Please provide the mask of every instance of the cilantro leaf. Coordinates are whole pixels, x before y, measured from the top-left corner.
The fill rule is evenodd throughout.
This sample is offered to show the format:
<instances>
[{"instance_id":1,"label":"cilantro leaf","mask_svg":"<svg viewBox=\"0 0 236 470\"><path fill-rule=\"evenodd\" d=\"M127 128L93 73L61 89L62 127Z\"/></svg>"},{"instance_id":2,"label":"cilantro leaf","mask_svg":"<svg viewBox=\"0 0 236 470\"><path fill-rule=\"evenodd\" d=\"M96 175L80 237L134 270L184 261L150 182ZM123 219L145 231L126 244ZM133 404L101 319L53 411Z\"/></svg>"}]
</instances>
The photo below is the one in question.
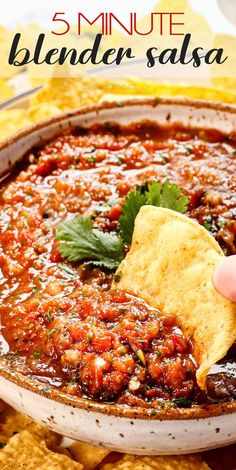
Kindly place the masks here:
<instances>
[{"instance_id":1,"label":"cilantro leaf","mask_svg":"<svg viewBox=\"0 0 236 470\"><path fill-rule=\"evenodd\" d=\"M131 244L134 227L135 220L138 213L141 207L146 204L146 195L142 194L140 189L138 189L129 193L126 199L122 210L122 214L119 219L119 230L121 234L122 238L124 242L130 245Z\"/></svg>"},{"instance_id":2,"label":"cilantro leaf","mask_svg":"<svg viewBox=\"0 0 236 470\"><path fill-rule=\"evenodd\" d=\"M188 207L189 200L187 196L183 195L183 191L180 187L175 184L171 184L167 179L163 185L154 181L153 183L148 185L148 190L146 193L146 198L147 204L165 208L168 208L181 213L185 213Z\"/></svg>"},{"instance_id":3,"label":"cilantro leaf","mask_svg":"<svg viewBox=\"0 0 236 470\"><path fill-rule=\"evenodd\" d=\"M164 184L153 182L130 192L127 197L124 204L121 217L119 219L118 234L104 232L100 230L93 228L93 223L91 219L82 216L78 216L71 220L66 220L60 223L56 230L56 237L60 241L59 252L71 262L82 261L84 260L86 264L111 269L117 268L124 257L124 244L131 245L135 221L137 215L141 207L148 204L156 206L168 208L182 213L186 212L189 202L188 197L182 194L183 190L175 184L171 184L167 179ZM66 265L60 262L59 267L70 276L74 276L75 273Z\"/></svg>"},{"instance_id":4,"label":"cilantro leaf","mask_svg":"<svg viewBox=\"0 0 236 470\"><path fill-rule=\"evenodd\" d=\"M178 408L190 408L192 406L192 402L189 398L185 397L179 397L181 398L174 399L173 402Z\"/></svg>"},{"instance_id":5,"label":"cilantro leaf","mask_svg":"<svg viewBox=\"0 0 236 470\"><path fill-rule=\"evenodd\" d=\"M147 186L147 191L143 194L141 189L138 189L129 193L122 210L122 214L119 219L119 228L123 241L129 245L131 244L134 227L135 219L141 207L148 204L159 207L168 208L181 213L185 213L188 207L189 200L187 196L183 194L183 190L175 184L171 184L167 179L164 184L153 182Z\"/></svg>"},{"instance_id":6,"label":"cilantro leaf","mask_svg":"<svg viewBox=\"0 0 236 470\"><path fill-rule=\"evenodd\" d=\"M108 202L101 203L93 207L93 211L95 211L95 213L106 213L113 207L117 204L119 204L119 199L117 198L113 200Z\"/></svg>"},{"instance_id":7,"label":"cilantro leaf","mask_svg":"<svg viewBox=\"0 0 236 470\"><path fill-rule=\"evenodd\" d=\"M63 257L72 262L87 260L87 264L103 267L110 269L114 269L119 266L120 263L124 257L123 248L123 243L120 237L114 234L109 233L105 233L97 229L93 228L92 220L88 218L80 216L78 216L71 220L66 220L62 222L57 226L56 235L57 239L60 241L59 250Z\"/></svg>"},{"instance_id":8,"label":"cilantro leaf","mask_svg":"<svg viewBox=\"0 0 236 470\"><path fill-rule=\"evenodd\" d=\"M73 269L69 268L71 267L66 265L67 264L62 263L58 263L58 267L62 270L66 277L73 279L76 275L76 274Z\"/></svg>"}]
</instances>

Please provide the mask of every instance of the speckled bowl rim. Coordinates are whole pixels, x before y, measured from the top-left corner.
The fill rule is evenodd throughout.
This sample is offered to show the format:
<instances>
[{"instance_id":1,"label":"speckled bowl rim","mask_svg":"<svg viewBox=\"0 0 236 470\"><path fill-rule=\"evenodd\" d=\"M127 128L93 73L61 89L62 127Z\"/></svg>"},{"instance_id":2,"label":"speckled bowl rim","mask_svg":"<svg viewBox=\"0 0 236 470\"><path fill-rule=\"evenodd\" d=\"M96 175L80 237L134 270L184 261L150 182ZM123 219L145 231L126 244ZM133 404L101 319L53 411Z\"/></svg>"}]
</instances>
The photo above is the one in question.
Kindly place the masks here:
<instances>
[{"instance_id":1,"label":"speckled bowl rim","mask_svg":"<svg viewBox=\"0 0 236 470\"><path fill-rule=\"evenodd\" d=\"M131 419L149 419L162 421L173 420L203 419L226 414L231 414L236 412L236 401L217 404L213 404L195 405L190 408L155 408L155 414L152 408L130 407L126 405L109 404L96 402L85 398L70 396L56 389L51 389L38 380L23 375L9 368L2 358L0 361L0 375L7 380L23 388L47 398L78 409ZM26 136L37 130L45 129L50 124L59 123L69 118L94 112L97 114L101 111L122 107L143 106L157 107L159 105L180 105L184 107L202 108L214 110L221 113L225 112L235 114L236 120L236 106L214 102L182 98L157 98L132 99L110 102L104 102L100 104L83 107L69 112L65 112L41 121L3 140L0 144L0 151L4 149ZM68 126L75 127L70 121Z\"/></svg>"},{"instance_id":2,"label":"speckled bowl rim","mask_svg":"<svg viewBox=\"0 0 236 470\"><path fill-rule=\"evenodd\" d=\"M214 101L201 100L178 97L177 98L159 97L154 97L150 98L137 98L118 101L120 100L112 101L105 101L99 104L86 106L70 111L60 113L56 115L42 120L4 139L0 143L0 151L1 151L21 138L30 134L36 130L44 129L46 127L50 124L59 123L64 120L71 117L83 115L94 112L98 114L100 111L123 107L130 107L139 105L142 106L150 106L154 108L160 105L180 105L184 107L202 108L214 110L217 112L226 112L236 115L236 105L226 104ZM138 117L136 122L139 120ZM71 123L72 128L74 127Z\"/></svg>"}]
</instances>

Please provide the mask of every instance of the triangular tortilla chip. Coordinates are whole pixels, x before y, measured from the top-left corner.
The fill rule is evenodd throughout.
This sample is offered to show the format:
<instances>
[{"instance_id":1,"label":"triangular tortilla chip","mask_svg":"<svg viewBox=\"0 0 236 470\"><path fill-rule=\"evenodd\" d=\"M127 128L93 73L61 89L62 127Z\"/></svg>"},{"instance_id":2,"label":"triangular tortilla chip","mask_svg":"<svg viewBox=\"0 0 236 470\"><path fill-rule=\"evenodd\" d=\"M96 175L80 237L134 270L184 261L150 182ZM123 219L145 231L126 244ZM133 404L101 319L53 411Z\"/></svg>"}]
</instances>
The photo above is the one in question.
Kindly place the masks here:
<instances>
[{"instance_id":1,"label":"triangular tortilla chip","mask_svg":"<svg viewBox=\"0 0 236 470\"><path fill-rule=\"evenodd\" d=\"M224 357L236 338L236 305L223 297L214 289L212 282L212 276L215 268L224 255L220 247L207 230L186 216L168 209L151 206L143 206L136 219L131 249L117 271L122 274L118 287L143 299L152 306L158 308L165 314L172 314L176 316L185 334L191 337L193 344L193 354L198 364L197 381L201 389L206 389L206 376L211 366L219 360Z\"/></svg>"}]
</instances>

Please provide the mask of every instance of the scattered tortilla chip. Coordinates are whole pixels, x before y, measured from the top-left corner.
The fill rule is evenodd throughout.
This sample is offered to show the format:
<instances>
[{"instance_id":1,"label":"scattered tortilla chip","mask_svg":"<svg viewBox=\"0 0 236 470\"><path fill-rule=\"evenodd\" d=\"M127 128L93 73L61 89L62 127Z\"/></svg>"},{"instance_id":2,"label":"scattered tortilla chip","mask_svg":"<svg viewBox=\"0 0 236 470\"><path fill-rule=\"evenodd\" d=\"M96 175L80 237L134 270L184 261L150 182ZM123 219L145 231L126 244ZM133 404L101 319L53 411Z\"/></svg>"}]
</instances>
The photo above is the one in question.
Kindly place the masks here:
<instances>
[{"instance_id":1,"label":"scattered tortilla chip","mask_svg":"<svg viewBox=\"0 0 236 470\"><path fill-rule=\"evenodd\" d=\"M210 470L209 466L198 456L194 455L178 456L146 456L124 455L120 454L116 462L107 463L105 462L99 465L98 470L154 470Z\"/></svg>"},{"instance_id":2,"label":"scattered tortilla chip","mask_svg":"<svg viewBox=\"0 0 236 470\"><path fill-rule=\"evenodd\" d=\"M31 121L27 115L27 111L22 109L15 109L13 110L5 110L0 112L0 140L1 140L13 134L21 129L28 127L32 123Z\"/></svg>"},{"instance_id":3,"label":"scattered tortilla chip","mask_svg":"<svg viewBox=\"0 0 236 470\"><path fill-rule=\"evenodd\" d=\"M151 32L150 10L153 12L170 12L174 13L179 12L184 12L184 15L178 16L176 22L184 23L184 25L179 25L174 27L174 31L179 33L186 32L191 32L192 36L191 43L193 48L201 45L206 49L211 48L213 37L213 32L207 20L203 15L199 15L196 9L192 8L193 4L188 0L180 0L176 1L164 0L159 0L152 7L145 16L139 19L137 23L137 30L140 32L150 32L147 37L134 34L132 37L132 45L138 58L145 56L146 49L155 43L160 50L167 48L178 47L182 43L183 37L180 35L173 35L169 34L169 20L167 16L163 16L162 21L163 35L159 34L160 30L160 21L158 17L154 19L154 26ZM126 47L130 46L131 42L129 37L127 37L125 43Z\"/></svg>"},{"instance_id":4,"label":"scattered tortilla chip","mask_svg":"<svg viewBox=\"0 0 236 470\"><path fill-rule=\"evenodd\" d=\"M57 447L52 447L54 448L50 450L54 450L52 451L56 452L60 454L65 455L70 458L72 458L72 456L68 448L67 448L60 446L55 446ZM72 459L75 460L76 462L76 459Z\"/></svg>"},{"instance_id":5,"label":"scattered tortilla chip","mask_svg":"<svg viewBox=\"0 0 236 470\"><path fill-rule=\"evenodd\" d=\"M195 86L188 83L178 83L178 85L174 85L170 82L161 83L133 78L127 79L127 83L129 83L130 87L130 94L135 93L139 93L147 95L163 96L167 96L169 97L173 96L186 97L195 99L210 100L223 102L232 104L236 102L236 87L226 90L222 82L218 87L211 86L213 87Z\"/></svg>"},{"instance_id":6,"label":"scattered tortilla chip","mask_svg":"<svg viewBox=\"0 0 236 470\"><path fill-rule=\"evenodd\" d=\"M9 99L10 98L14 95L13 88L9 85L5 79L0 78L0 102L2 102Z\"/></svg>"},{"instance_id":7,"label":"scattered tortilla chip","mask_svg":"<svg viewBox=\"0 0 236 470\"><path fill-rule=\"evenodd\" d=\"M105 102L109 101L110 102L114 101L118 102L123 101L125 100L134 98L134 96L132 95L118 94L106 93L108 94L104 94L100 100L100 102ZM146 98L146 95L139 95L138 93L137 98Z\"/></svg>"},{"instance_id":8,"label":"scattered tortilla chip","mask_svg":"<svg viewBox=\"0 0 236 470\"><path fill-rule=\"evenodd\" d=\"M230 76L221 77L215 76L217 77L213 77L212 80L213 86L217 87L214 89L217 90L218 90L223 88L224 86L227 91L226 93L229 94L236 95L236 77L228 77ZM230 104L235 104L235 100L233 99L232 101L228 101L232 103ZM218 101L222 101L220 96L218 100Z\"/></svg>"},{"instance_id":9,"label":"scattered tortilla chip","mask_svg":"<svg viewBox=\"0 0 236 470\"><path fill-rule=\"evenodd\" d=\"M191 98L198 98L232 103L236 103L236 93L225 91L221 89L206 87L195 87L183 85L173 86L167 83L163 84L132 78L121 80L100 79L79 77L77 78L52 78L46 81L44 87L31 98L31 103L28 110L18 109L0 111L0 139L7 137L22 129L27 127L33 123L67 110L73 109L91 104L95 104L101 101L120 101L134 97L144 98L146 96L187 96ZM1 98L1 79L0 81L0 100Z\"/></svg>"},{"instance_id":10,"label":"scattered tortilla chip","mask_svg":"<svg viewBox=\"0 0 236 470\"><path fill-rule=\"evenodd\" d=\"M177 86L152 84L148 82L144 82L142 86L140 82L140 89L135 90L130 88L130 94L126 93L106 93L101 97L100 102L109 101L121 101L134 98L147 98L147 96L170 97L186 97L196 99L200 99L214 101L218 101L232 104L236 103L236 93L230 92L226 92L218 88L213 88L195 87L179 85Z\"/></svg>"},{"instance_id":11,"label":"scattered tortilla chip","mask_svg":"<svg viewBox=\"0 0 236 470\"><path fill-rule=\"evenodd\" d=\"M102 448L98 448L85 443L77 442L75 442L68 447L73 458L73 459L79 462L83 465L83 470L93 470L98 464L102 462L105 457L110 453L110 451Z\"/></svg>"},{"instance_id":12,"label":"scattered tortilla chip","mask_svg":"<svg viewBox=\"0 0 236 470\"><path fill-rule=\"evenodd\" d=\"M186 335L191 337L193 341L193 354L198 364L197 381L201 389L206 389L206 376L211 366L223 357L236 339L236 304L222 297L214 288L212 282L212 276L215 268L224 255L218 244L206 229L186 216L168 209L151 206L143 206L136 219L131 248L126 257L117 270L123 274L117 287L142 298L152 306L158 308L165 313L177 316L179 323Z\"/></svg>"},{"instance_id":13,"label":"scattered tortilla chip","mask_svg":"<svg viewBox=\"0 0 236 470\"><path fill-rule=\"evenodd\" d=\"M0 416L0 441L5 443L15 434L21 431L25 430L29 431L46 440L47 445L51 448L59 444L61 440L61 436L43 426L42 426L26 416L18 412L12 408L8 407Z\"/></svg>"},{"instance_id":14,"label":"scattered tortilla chip","mask_svg":"<svg viewBox=\"0 0 236 470\"><path fill-rule=\"evenodd\" d=\"M39 436L32 433L27 430L25 430L13 436L6 445L0 452L0 466L1 470L12 470L24 468L28 470L82 470L82 465L74 461L64 454L53 452L47 448L45 441Z\"/></svg>"},{"instance_id":15,"label":"scattered tortilla chip","mask_svg":"<svg viewBox=\"0 0 236 470\"><path fill-rule=\"evenodd\" d=\"M60 108L52 104L48 103L42 103L39 105L33 106L29 108L28 113L29 119L33 121L33 122L37 122L39 121L58 114L61 112Z\"/></svg>"},{"instance_id":16,"label":"scattered tortilla chip","mask_svg":"<svg viewBox=\"0 0 236 470\"><path fill-rule=\"evenodd\" d=\"M231 103L236 103L236 93L212 87L196 87L184 84L174 86L170 83L164 83L162 84L151 81L132 78L115 80L89 77L65 78L57 78L53 77L44 83L44 87L40 90L32 97L30 102L29 117L36 121L45 115L50 116L54 113L57 114L58 110L65 111L96 103L100 101L132 98L133 97L158 96L186 96L190 98L199 99L213 100ZM39 113L42 106L42 114Z\"/></svg>"},{"instance_id":17,"label":"scattered tortilla chip","mask_svg":"<svg viewBox=\"0 0 236 470\"><path fill-rule=\"evenodd\" d=\"M31 106L39 105L43 102L49 103L64 111L91 104L97 103L101 97L103 93L96 85L96 80L93 78L87 78L81 77L79 78L51 78L46 85L31 98Z\"/></svg>"}]
</instances>

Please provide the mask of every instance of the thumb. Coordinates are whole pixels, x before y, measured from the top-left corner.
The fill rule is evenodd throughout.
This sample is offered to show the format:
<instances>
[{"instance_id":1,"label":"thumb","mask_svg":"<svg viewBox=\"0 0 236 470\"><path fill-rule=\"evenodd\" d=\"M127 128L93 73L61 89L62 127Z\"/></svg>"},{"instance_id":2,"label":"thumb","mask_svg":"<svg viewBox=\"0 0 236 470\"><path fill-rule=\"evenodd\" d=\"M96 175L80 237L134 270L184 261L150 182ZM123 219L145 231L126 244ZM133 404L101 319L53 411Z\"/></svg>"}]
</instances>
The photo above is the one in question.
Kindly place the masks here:
<instances>
[{"instance_id":1,"label":"thumb","mask_svg":"<svg viewBox=\"0 0 236 470\"><path fill-rule=\"evenodd\" d=\"M232 255L234 256L225 257L219 264L216 268L213 275L213 284L216 290L223 296L235 302L236 302L236 255Z\"/></svg>"}]
</instances>

